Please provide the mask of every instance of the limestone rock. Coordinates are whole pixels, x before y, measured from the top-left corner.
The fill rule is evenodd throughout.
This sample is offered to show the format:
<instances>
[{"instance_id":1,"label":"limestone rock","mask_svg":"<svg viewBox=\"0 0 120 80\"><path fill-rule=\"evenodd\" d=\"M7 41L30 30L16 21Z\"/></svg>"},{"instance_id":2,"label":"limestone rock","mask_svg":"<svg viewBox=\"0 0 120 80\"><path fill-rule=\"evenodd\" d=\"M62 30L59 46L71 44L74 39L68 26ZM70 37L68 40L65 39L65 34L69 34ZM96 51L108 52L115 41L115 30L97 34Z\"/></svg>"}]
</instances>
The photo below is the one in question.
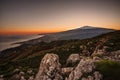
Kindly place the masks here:
<instances>
[{"instance_id":1,"label":"limestone rock","mask_svg":"<svg viewBox=\"0 0 120 80\"><path fill-rule=\"evenodd\" d=\"M73 64L77 62L78 61L80 61L80 55L78 54L71 54L67 60L67 66L69 64Z\"/></svg>"},{"instance_id":2,"label":"limestone rock","mask_svg":"<svg viewBox=\"0 0 120 80\"><path fill-rule=\"evenodd\" d=\"M12 80L26 80L24 76L25 74L26 73L22 71L22 67L19 66L18 68L14 69L11 75L13 76L9 79Z\"/></svg>"},{"instance_id":3,"label":"limestone rock","mask_svg":"<svg viewBox=\"0 0 120 80\"><path fill-rule=\"evenodd\" d=\"M95 50L93 54L92 55L92 56L99 55L103 55L105 52L106 51L102 49L99 49Z\"/></svg>"},{"instance_id":4,"label":"limestone rock","mask_svg":"<svg viewBox=\"0 0 120 80\"><path fill-rule=\"evenodd\" d=\"M92 76L88 76L87 78L84 77L80 80L94 80L94 77Z\"/></svg>"},{"instance_id":5,"label":"limestone rock","mask_svg":"<svg viewBox=\"0 0 120 80\"><path fill-rule=\"evenodd\" d=\"M73 67L68 67L66 68L62 68L62 74L66 74L71 72L73 69Z\"/></svg>"},{"instance_id":6,"label":"limestone rock","mask_svg":"<svg viewBox=\"0 0 120 80\"><path fill-rule=\"evenodd\" d=\"M92 59L91 59L83 58L85 59L81 59L80 63L78 65L75 69L75 70L72 71L69 76L66 80L79 80L82 76L84 73L89 73L93 71L93 67L94 69L95 67L93 63Z\"/></svg>"},{"instance_id":7,"label":"limestone rock","mask_svg":"<svg viewBox=\"0 0 120 80\"><path fill-rule=\"evenodd\" d=\"M102 79L102 75L97 71L95 72L94 73L95 80L101 80Z\"/></svg>"},{"instance_id":8,"label":"limestone rock","mask_svg":"<svg viewBox=\"0 0 120 80\"><path fill-rule=\"evenodd\" d=\"M21 71L19 74L21 75L25 75L25 72Z\"/></svg>"},{"instance_id":9,"label":"limestone rock","mask_svg":"<svg viewBox=\"0 0 120 80\"><path fill-rule=\"evenodd\" d=\"M94 77L92 76L88 76L88 80L94 80Z\"/></svg>"},{"instance_id":10,"label":"limestone rock","mask_svg":"<svg viewBox=\"0 0 120 80\"><path fill-rule=\"evenodd\" d=\"M93 59L93 61L97 62L98 61L102 60L100 57L96 56L94 56Z\"/></svg>"},{"instance_id":11,"label":"limestone rock","mask_svg":"<svg viewBox=\"0 0 120 80\"><path fill-rule=\"evenodd\" d=\"M0 75L0 80L4 80L3 75Z\"/></svg>"},{"instance_id":12,"label":"limestone rock","mask_svg":"<svg viewBox=\"0 0 120 80\"><path fill-rule=\"evenodd\" d=\"M17 74L16 74L12 76L10 80L20 80L21 79L21 75Z\"/></svg>"},{"instance_id":13,"label":"limestone rock","mask_svg":"<svg viewBox=\"0 0 120 80\"><path fill-rule=\"evenodd\" d=\"M28 80L34 80L34 76L32 76L34 75L30 76Z\"/></svg>"},{"instance_id":14,"label":"limestone rock","mask_svg":"<svg viewBox=\"0 0 120 80\"><path fill-rule=\"evenodd\" d=\"M0 78L0 80L4 80L4 78Z\"/></svg>"},{"instance_id":15,"label":"limestone rock","mask_svg":"<svg viewBox=\"0 0 120 80\"><path fill-rule=\"evenodd\" d=\"M20 80L26 80L24 76L23 77L22 75Z\"/></svg>"},{"instance_id":16,"label":"limestone rock","mask_svg":"<svg viewBox=\"0 0 120 80\"><path fill-rule=\"evenodd\" d=\"M13 73L19 73L20 71L19 67L18 69L17 67L14 71L13 69Z\"/></svg>"},{"instance_id":17,"label":"limestone rock","mask_svg":"<svg viewBox=\"0 0 120 80\"><path fill-rule=\"evenodd\" d=\"M86 49L86 46L85 45L81 45L80 48L80 49L84 50L82 49Z\"/></svg>"},{"instance_id":18,"label":"limestone rock","mask_svg":"<svg viewBox=\"0 0 120 80\"><path fill-rule=\"evenodd\" d=\"M42 60L40 66L39 71L36 76L35 80L63 80L62 76L61 75L61 66L59 62L59 58L58 55L54 54L46 54Z\"/></svg>"},{"instance_id":19,"label":"limestone rock","mask_svg":"<svg viewBox=\"0 0 120 80\"><path fill-rule=\"evenodd\" d=\"M33 74L33 70L32 69L28 69L27 72L29 74Z\"/></svg>"}]
</instances>

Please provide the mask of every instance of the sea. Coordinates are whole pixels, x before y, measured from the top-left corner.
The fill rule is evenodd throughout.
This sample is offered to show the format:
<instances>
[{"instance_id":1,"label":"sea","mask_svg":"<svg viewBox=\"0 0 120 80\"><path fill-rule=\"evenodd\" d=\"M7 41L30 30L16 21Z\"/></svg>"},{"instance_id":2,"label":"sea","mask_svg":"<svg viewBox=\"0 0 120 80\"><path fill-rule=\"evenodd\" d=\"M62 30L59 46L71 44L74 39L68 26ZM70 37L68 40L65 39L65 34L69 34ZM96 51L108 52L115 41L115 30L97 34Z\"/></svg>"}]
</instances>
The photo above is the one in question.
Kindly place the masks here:
<instances>
[{"instance_id":1,"label":"sea","mask_svg":"<svg viewBox=\"0 0 120 80\"><path fill-rule=\"evenodd\" d=\"M0 51L10 48L19 46L22 44L13 44L15 43L27 41L32 39L36 39L41 37L44 35L32 34L27 34L23 35L0 35Z\"/></svg>"}]
</instances>

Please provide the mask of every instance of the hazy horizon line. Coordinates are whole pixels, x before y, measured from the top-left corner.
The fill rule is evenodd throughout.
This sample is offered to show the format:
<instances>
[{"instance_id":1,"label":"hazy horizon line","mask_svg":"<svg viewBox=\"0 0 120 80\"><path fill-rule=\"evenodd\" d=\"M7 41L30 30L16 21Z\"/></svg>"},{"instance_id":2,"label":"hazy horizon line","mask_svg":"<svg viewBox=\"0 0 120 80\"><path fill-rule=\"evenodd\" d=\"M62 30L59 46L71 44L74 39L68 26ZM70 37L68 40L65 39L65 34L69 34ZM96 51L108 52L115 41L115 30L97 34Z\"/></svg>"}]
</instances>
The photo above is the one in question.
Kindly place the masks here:
<instances>
[{"instance_id":1,"label":"hazy horizon line","mask_svg":"<svg viewBox=\"0 0 120 80\"><path fill-rule=\"evenodd\" d=\"M28 34L45 34L54 33L61 32L65 31L72 30L84 27L88 26L89 25L84 25L86 26L77 27L64 30L54 31L41 31L43 30L39 31L15 31L11 32L13 31L5 32L0 32L0 35L14 35L19 34L17 35ZM102 27L94 26L90 26L88 27L100 28L111 29L116 30L120 30L120 29L111 28L107 27Z\"/></svg>"}]
</instances>

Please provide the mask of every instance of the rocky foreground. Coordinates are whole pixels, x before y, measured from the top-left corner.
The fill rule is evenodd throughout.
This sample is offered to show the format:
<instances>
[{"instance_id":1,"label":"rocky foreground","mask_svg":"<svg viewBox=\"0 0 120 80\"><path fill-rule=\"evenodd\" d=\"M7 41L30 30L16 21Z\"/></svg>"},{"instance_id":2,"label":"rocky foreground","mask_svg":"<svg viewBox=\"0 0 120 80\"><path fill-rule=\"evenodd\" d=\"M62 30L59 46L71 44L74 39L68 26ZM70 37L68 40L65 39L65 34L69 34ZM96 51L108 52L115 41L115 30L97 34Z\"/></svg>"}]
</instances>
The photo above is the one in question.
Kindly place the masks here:
<instances>
[{"instance_id":1,"label":"rocky foreground","mask_svg":"<svg viewBox=\"0 0 120 80\"><path fill-rule=\"evenodd\" d=\"M28 71L26 73L22 71L20 67L16 69L13 71L14 75L12 76L10 80L102 80L103 76L104 77L100 72L96 70L96 66L95 63L98 62L105 60L103 59L110 60L120 62L120 49L119 51L113 52L111 53L112 57L105 56L101 58L97 56L96 57L97 53L96 52L96 55L89 57L81 56L79 55L81 54L71 54L68 58L65 65L66 65L66 67L62 67L59 60L59 56L56 54L51 53L47 53L43 58L40 63L40 66L37 74L35 75L32 69L28 69ZM27 79L23 76L26 74L29 74ZM1 74L0 78L1 76L0 80L4 80Z\"/></svg>"},{"instance_id":2,"label":"rocky foreground","mask_svg":"<svg viewBox=\"0 0 120 80\"><path fill-rule=\"evenodd\" d=\"M95 67L94 62L97 60L94 60L88 57L89 58L84 58L84 57L80 59L79 59L77 54L73 54L69 57L73 57L68 59L70 60L67 61L71 61L71 64L73 64L77 61L79 61L78 65L75 67L68 67L62 68L60 62L59 64L59 59L58 55L54 54L46 54L44 58L42 60L40 66L39 71L36 76L35 79L36 80L101 80L102 78L102 73L101 75L98 71L94 71ZM66 77L64 76L67 75Z\"/></svg>"}]
</instances>

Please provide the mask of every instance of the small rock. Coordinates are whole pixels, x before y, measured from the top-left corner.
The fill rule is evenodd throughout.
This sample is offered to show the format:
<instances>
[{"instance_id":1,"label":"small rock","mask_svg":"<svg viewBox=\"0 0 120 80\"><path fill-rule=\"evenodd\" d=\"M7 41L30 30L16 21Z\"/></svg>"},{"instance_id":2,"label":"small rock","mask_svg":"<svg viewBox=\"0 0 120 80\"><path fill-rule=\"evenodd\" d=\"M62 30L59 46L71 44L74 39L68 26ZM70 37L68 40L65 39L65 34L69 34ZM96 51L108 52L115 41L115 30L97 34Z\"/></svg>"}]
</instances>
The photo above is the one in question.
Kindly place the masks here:
<instances>
[{"instance_id":1,"label":"small rock","mask_svg":"<svg viewBox=\"0 0 120 80\"><path fill-rule=\"evenodd\" d=\"M73 69L73 67L68 67L66 68L62 68L62 74L66 74L70 73Z\"/></svg>"},{"instance_id":2,"label":"small rock","mask_svg":"<svg viewBox=\"0 0 120 80\"><path fill-rule=\"evenodd\" d=\"M69 64L73 64L79 61L80 61L80 55L78 54L71 54L67 60L67 66Z\"/></svg>"},{"instance_id":3,"label":"small rock","mask_svg":"<svg viewBox=\"0 0 120 80\"><path fill-rule=\"evenodd\" d=\"M0 75L0 78L3 78L4 75Z\"/></svg>"},{"instance_id":4,"label":"small rock","mask_svg":"<svg viewBox=\"0 0 120 80\"><path fill-rule=\"evenodd\" d=\"M93 59L95 61L100 61L102 59L96 56L94 56Z\"/></svg>"},{"instance_id":5,"label":"small rock","mask_svg":"<svg viewBox=\"0 0 120 80\"><path fill-rule=\"evenodd\" d=\"M15 73L19 73L20 71L21 70L17 68L12 72Z\"/></svg>"},{"instance_id":6,"label":"small rock","mask_svg":"<svg viewBox=\"0 0 120 80\"><path fill-rule=\"evenodd\" d=\"M21 78L22 77L18 74L16 74L12 76L10 80L20 80Z\"/></svg>"},{"instance_id":7,"label":"small rock","mask_svg":"<svg viewBox=\"0 0 120 80\"><path fill-rule=\"evenodd\" d=\"M19 80L26 80L23 75L22 77L21 75L21 79Z\"/></svg>"},{"instance_id":8,"label":"small rock","mask_svg":"<svg viewBox=\"0 0 120 80\"><path fill-rule=\"evenodd\" d=\"M88 80L88 79L84 77L80 80Z\"/></svg>"},{"instance_id":9,"label":"small rock","mask_svg":"<svg viewBox=\"0 0 120 80\"><path fill-rule=\"evenodd\" d=\"M95 71L94 74L95 80L101 80L102 79L102 75L97 71Z\"/></svg>"},{"instance_id":10,"label":"small rock","mask_svg":"<svg viewBox=\"0 0 120 80\"><path fill-rule=\"evenodd\" d=\"M88 80L93 80L95 79L91 76L88 76Z\"/></svg>"},{"instance_id":11,"label":"small rock","mask_svg":"<svg viewBox=\"0 0 120 80\"><path fill-rule=\"evenodd\" d=\"M0 75L0 80L4 80L3 75Z\"/></svg>"},{"instance_id":12,"label":"small rock","mask_svg":"<svg viewBox=\"0 0 120 80\"><path fill-rule=\"evenodd\" d=\"M32 76L34 75L30 76L28 80L34 80L34 76Z\"/></svg>"},{"instance_id":13,"label":"small rock","mask_svg":"<svg viewBox=\"0 0 120 80\"><path fill-rule=\"evenodd\" d=\"M33 70L32 69L28 69L27 72L28 74L32 74L33 72Z\"/></svg>"},{"instance_id":14,"label":"small rock","mask_svg":"<svg viewBox=\"0 0 120 80\"><path fill-rule=\"evenodd\" d=\"M26 74L22 71L18 74L22 75Z\"/></svg>"}]
</instances>

